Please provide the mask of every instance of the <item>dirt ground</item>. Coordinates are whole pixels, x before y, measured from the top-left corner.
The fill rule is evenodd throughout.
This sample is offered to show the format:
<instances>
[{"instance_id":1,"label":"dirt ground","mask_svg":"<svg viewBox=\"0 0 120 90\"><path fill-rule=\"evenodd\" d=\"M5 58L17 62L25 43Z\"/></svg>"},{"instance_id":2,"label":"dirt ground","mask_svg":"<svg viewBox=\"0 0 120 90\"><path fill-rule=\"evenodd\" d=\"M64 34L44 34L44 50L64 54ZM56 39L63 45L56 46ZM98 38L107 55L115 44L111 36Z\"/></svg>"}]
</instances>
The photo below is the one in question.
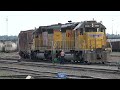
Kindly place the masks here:
<instances>
[{"instance_id":1,"label":"dirt ground","mask_svg":"<svg viewBox=\"0 0 120 90\"><path fill-rule=\"evenodd\" d=\"M120 57L116 56L111 56L109 60L107 61L114 62L120 62Z\"/></svg>"},{"instance_id":2,"label":"dirt ground","mask_svg":"<svg viewBox=\"0 0 120 90\"><path fill-rule=\"evenodd\" d=\"M18 59L19 57L19 56L18 52L16 52L6 53L0 52L0 58L9 58Z\"/></svg>"},{"instance_id":3,"label":"dirt ground","mask_svg":"<svg viewBox=\"0 0 120 90\"><path fill-rule=\"evenodd\" d=\"M109 61L114 62L120 62L120 52L113 52L110 54L111 56L110 58Z\"/></svg>"}]
</instances>

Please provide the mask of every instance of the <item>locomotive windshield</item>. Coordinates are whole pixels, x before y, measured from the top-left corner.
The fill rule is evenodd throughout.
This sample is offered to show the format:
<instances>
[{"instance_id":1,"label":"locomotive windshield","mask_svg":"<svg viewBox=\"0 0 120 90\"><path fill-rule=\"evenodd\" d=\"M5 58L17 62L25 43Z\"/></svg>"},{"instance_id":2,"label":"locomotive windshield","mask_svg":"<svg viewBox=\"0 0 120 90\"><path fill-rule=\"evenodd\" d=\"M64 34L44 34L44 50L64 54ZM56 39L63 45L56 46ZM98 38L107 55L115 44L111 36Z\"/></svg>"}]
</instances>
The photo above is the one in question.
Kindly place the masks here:
<instances>
[{"instance_id":1,"label":"locomotive windshield","mask_svg":"<svg viewBox=\"0 0 120 90\"><path fill-rule=\"evenodd\" d=\"M97 32L97 28L87 28L86 27L85 32Z\"/></svg>"},{"instance_id":2,"label":"locomotive windshield","mask_svg":"<svg viewBox=\"0 0 120 90\"><path fill-rule=\"evenodd\" d=\"M101 28L85 28L85 32L104 32L105 30Z\"/></svg>"},{"instance_id":3,"label":"locomotive windshield","mask_svg":"<svg viewBox=\"0 0 120 90\"><path fill-rule=\"evenodd\" d=\"M94 22L95 21L91 21L89 22L85 22L84 26L85 30L84 28L85 32L105 32L105 28L106 30L105 26L100 23Z\"/></svg>"}]
</instances>

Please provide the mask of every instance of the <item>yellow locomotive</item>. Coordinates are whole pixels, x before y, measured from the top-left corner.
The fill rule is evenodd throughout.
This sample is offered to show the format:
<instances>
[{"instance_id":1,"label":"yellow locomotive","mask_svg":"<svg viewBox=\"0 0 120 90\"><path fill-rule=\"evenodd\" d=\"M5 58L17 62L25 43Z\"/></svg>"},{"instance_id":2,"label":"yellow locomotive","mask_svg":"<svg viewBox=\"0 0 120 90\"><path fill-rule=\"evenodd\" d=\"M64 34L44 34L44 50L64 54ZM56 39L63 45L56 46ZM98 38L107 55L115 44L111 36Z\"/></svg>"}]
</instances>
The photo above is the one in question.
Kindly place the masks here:
<instances>
[{"instance_id":1,"label":"yellow locomotive","mask_svg":"<svg viewBox=\"0 0 120 90\"><path fill-rule=\"evenodd\" d=\"M69 61L78 62L85 62L89 63L98 62L106 62L109 57L109 55L111 51L111 46L109 42L107 42L106 34L105 29L106 31L106 27L101 23L94 20L90 21L76 22L70 22L63 24L60 23L52 25L46 26L41 26L35 30L34 29L33 36L33 43L31 47L31 54L30 52L31 59L46 59L51 60L53 55L52 52L54 51L56 55L57 58L61 50L64 50L65 52L65 60Z\"/></svg>"}]
</instances>

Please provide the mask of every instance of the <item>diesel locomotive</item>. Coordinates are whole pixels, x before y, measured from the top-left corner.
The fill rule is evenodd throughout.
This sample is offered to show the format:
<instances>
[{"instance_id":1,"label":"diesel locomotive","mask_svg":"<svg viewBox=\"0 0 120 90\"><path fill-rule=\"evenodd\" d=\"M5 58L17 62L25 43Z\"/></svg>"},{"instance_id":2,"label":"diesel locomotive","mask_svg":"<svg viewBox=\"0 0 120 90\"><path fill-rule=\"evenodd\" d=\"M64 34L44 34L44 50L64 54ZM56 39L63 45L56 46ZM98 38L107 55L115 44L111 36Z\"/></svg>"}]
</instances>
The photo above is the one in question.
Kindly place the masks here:
<instances>
[{"instance_id":1,"label":"diesel locomotive","mask_svg":"<svg viewBox=\"0 0 120 90\"><path fill-rule=\"evenodd\" d=\"M46 26L40 26L39 28L35 28L34 30L22 31L20 33L18 37L19 37L19 53L22 58L26 58L35 59L40 60L38 59L52 60L53 50L55 53L55 57L58 57L62 49L65 53L65 59L66 61L75 62L84 62L88 63L101 62L105 62L109 59L110 53L112 49L110 44L111 43L107 42L106 31L106 27L100 22L94 21L96 20L92 20L90 21L74 22L70 22L63 24L60 23ZM23 40L24 39L26 40Z\"/></svg>"}]
</instances>

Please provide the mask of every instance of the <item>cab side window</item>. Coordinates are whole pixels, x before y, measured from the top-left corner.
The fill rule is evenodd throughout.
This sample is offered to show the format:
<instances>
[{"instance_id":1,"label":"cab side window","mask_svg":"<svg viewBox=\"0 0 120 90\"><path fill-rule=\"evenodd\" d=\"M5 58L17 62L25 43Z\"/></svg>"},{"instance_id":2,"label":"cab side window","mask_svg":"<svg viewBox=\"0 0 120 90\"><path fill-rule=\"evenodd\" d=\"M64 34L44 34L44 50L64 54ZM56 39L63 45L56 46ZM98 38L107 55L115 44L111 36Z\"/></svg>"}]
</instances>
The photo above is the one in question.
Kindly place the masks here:
<instances>
[{"instance_id":1,"label":"cab side window","mask_svg":"<svg viewBox=\"0 0 120 90\"><path fill-rule=\"evenodd\" d=\"M81 28L80 31L80 35L83 35L83 28Z\"/></svg>"}]
</instances>

